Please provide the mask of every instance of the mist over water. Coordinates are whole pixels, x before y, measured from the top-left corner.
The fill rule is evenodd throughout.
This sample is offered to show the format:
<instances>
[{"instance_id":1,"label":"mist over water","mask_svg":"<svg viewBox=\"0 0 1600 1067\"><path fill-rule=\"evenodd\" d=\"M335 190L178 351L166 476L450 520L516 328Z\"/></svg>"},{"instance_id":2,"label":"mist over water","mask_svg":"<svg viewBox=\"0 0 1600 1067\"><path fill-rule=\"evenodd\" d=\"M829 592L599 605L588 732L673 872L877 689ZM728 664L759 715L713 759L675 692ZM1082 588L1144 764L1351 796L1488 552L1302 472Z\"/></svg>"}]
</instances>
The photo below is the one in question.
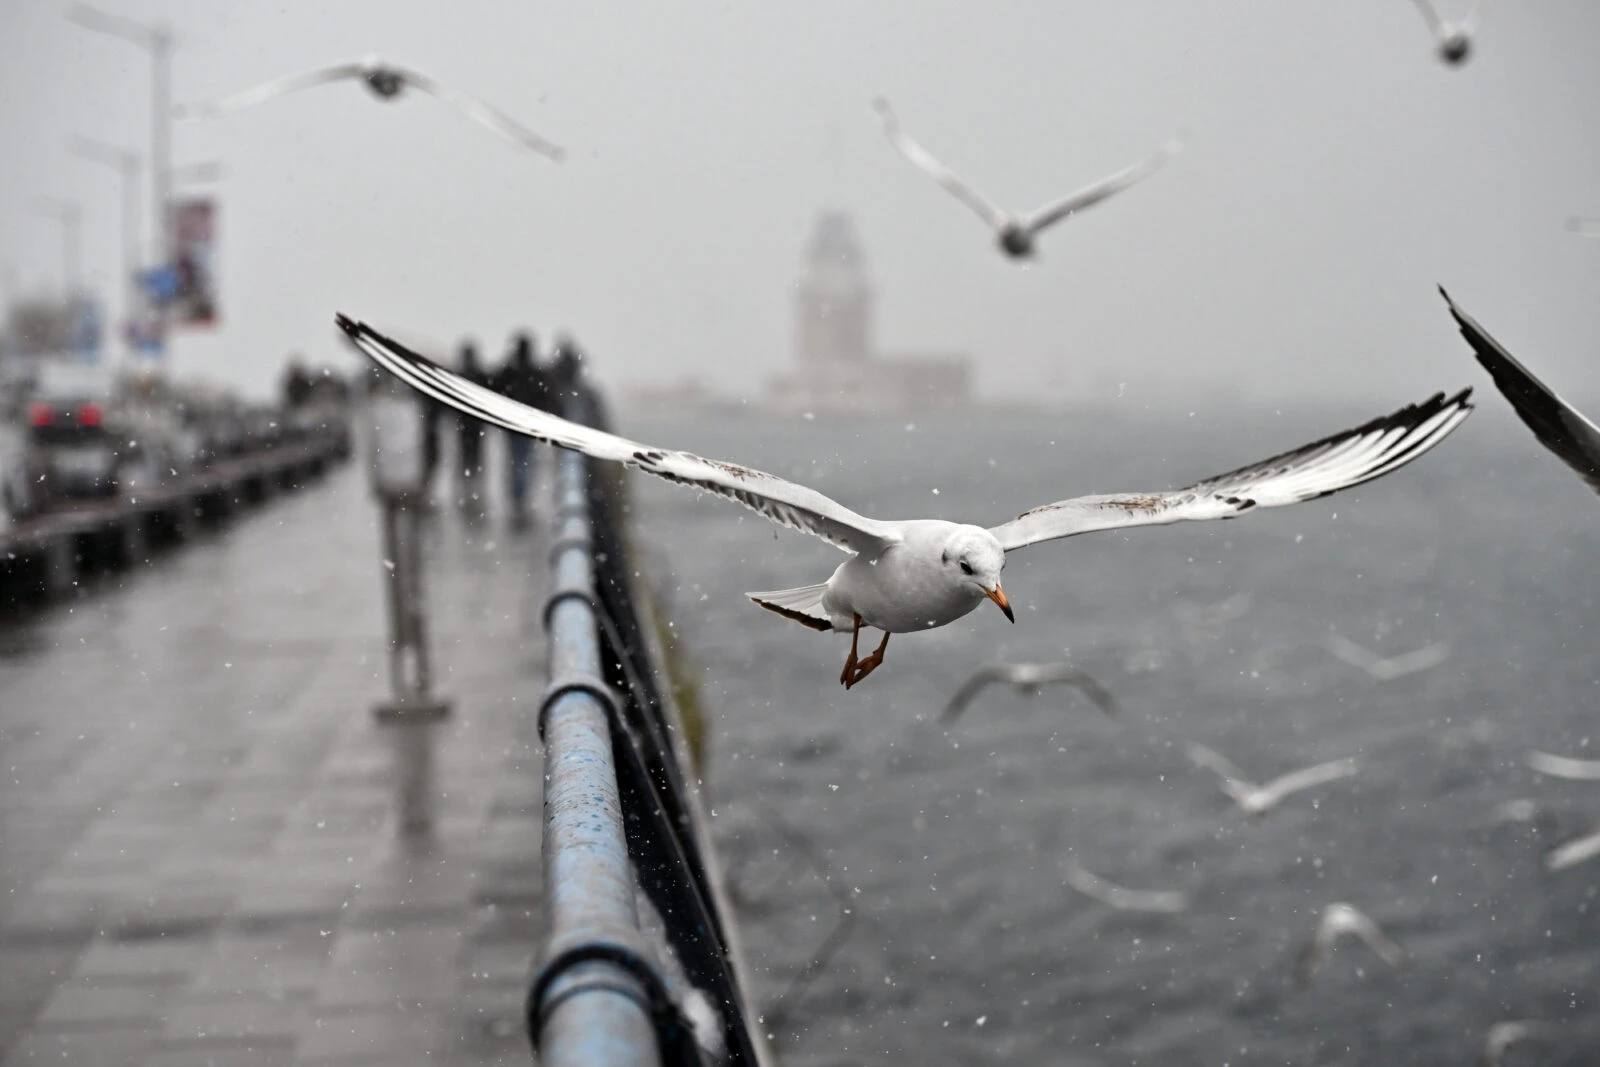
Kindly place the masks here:
<instances>
[{"instance_id":1,"label":"mist over water","mask_svg":"<svg viewBox=\"0 0 1600 1067\"><path fill-rule=\"evenodd\" d=\"M892 639L883 669L847 694L836 682L846 643L761 612L741 592L822 581L841 557L719 502L635 477L635 523L697 664L714 727L710 775L715 835L748 905L741 926L763 1001L770 1004L833 928L839 909L819 878L774 833L774 816L810 836L858 911L855 932L778 1034L789 1062L1471 1064L1492 1021L1535 1017L1560 1023L1558 1041L1514 1048L1507 1063L1587 1064L1600 1041L1592 976L1598 866L1547 874L1542 852L1600 822L1600 791L1535 775L1520 763L1525 748L1595 755L1592 629L1600 611L1592 565L1595 500L1509 421L1480 415L1445 446L1399 474L1323 501L1230 522L1094 534L1015 553L1004 577L1019 623L983 608L948 628ZM920 418L913 423L653 421L625 427L630 434L804 478L866 515L1000 521L1027 507L1080 492L1153 489L1189 483L1378 413L1309 406L1224 420L1155 416ZM1066 660L1090 671L1118 696L1123 718L1111 723L1069 689L1029 698L993 687L948 732L932 722L965 675L991 659ZM1328 758L1358 757L1359 775L1293 797L1259 823L1246 820L1182 751L1189 738L1217 748L1258 781ZM1293 987L1293 963L1324 905L1343 899L1367 911L1413 955L1409 968L1395 973L1357 942L1343 943L1307 992ZM1172 916L1120 914L1067 888L1062 873L1071 859L1125 886L1186 891L1192 909ZM1334 657L1322 644L1331 631L1391 656L1445 641L1452 656L1436 669L1381 683ZM1552 811L1551 826L1488 826L1493 806L1524 795Z\"/></svg>"}]
</instances>

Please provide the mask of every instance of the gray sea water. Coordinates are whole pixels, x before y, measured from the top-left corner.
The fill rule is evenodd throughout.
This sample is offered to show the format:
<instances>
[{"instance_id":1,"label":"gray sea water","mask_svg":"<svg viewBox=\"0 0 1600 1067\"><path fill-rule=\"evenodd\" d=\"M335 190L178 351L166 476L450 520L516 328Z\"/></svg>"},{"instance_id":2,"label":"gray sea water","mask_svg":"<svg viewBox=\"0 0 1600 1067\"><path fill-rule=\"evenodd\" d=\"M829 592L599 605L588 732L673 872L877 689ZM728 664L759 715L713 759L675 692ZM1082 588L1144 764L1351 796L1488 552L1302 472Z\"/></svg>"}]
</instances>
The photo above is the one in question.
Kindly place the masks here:
<instances>
[{"instance_id":1,"label":"gray sea water","mask_svg":"<svg viewBox=\"0 0 1600 1067\"><path fill-rule=\"evenodd\" d=\"M949 628L892 639L884 667L849 693L836 683L848 639L815 633L754 607L741 593L823 581L840 559L835 550L718 501L635 476L634 509L714 722L709 769L716 836L742 901L740 922L756 986L769 1009L835 928L845 893L855 922L843 947L769 1025L787 1063L1306 1064L1473 1064L1494 1021L1537 1018L1557 1024L1552 1041L1514 1046L1505 1064L1600 1064L1600 861L1552 875L1541 866L1545 850L1600 823L1600 786L1538 777L1520 762L1527 747L1600 758L1594 637L1600 621L1600 503L1482 391L1480 412L1446 445L1400 473L1334 498L1225 522L1095 534L1014 553L1004 578L1018 624L986 606ZM1371 412L1308 408L1254 414L989 415L876 422L733 419L630 422L627 433L800 478L868 515L995 521L1064 495L1182 485L1359 422ZM955 685L989 660L1067 658L1112 688L1125 711L1112 723L1067 689L1027 697L992 688L948 731L933 722ZM1182 751L1187 738L1215 747L1258 780L1319 760L1357 756L1360 775L1295 797L1260 822L1246 820ZM1412 954L1409 967L1392 971L1358 943L1343 944L1309 989L1294 986L1294 962L1324 905L1343 899L1367 911ZM1177 915L1118 913L1063 884L1071 860L1126 886L1185 891L1192 907ZM1390 656L1445 641L1451 658L1431 670L1382 683L1332 656L1322 642L1333 632ZM1488 825L1496 803L1528 796L1550 811L1544 825ZM809 864L782 835L810 840L819 860Z\"/></svg>"}]
</instances>

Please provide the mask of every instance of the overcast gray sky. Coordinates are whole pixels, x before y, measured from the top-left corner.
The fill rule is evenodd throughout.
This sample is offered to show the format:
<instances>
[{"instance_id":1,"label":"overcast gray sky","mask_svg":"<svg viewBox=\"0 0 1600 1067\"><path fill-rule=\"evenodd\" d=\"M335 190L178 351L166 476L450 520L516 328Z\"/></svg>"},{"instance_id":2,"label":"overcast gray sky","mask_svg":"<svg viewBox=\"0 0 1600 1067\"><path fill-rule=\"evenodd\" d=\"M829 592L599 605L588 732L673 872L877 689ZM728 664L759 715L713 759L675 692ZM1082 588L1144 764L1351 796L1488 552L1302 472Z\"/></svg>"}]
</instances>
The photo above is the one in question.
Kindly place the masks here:
<instances>
[{"instance_id":1,"label":"overcast gray sky","mask_svg":"<svg viewBox=\"0 0 1600 1067\"><path fill-rule=\"evenodd\" d=\"M1438 282L1574 399L1600 406L1600 244L1564 232L1568 214L1600 214L1600 5L1590 0L1501 0L1489 10L1473 60L1453 71L1435 61L1425 27L1409 0L1143 0L976 4L815 0L803 4L434 2L222 3L205 0L102 0L108 11L167 21L178 36L175 99L212 98L290 72L379 52L489 99L572 152L564 167L513 149L424 96L383 106L352 84L323 87L221 120L178 124L176 161L220 159L222 329L176 340L175 368L265 390L291 350L344 359L330 325L335 309L445 342L471 332L498 353L511 326L574 330L610 381L704 374L730 391L753 390L790 356L791 288L813 216L825 205L854 213L881 293L880 337L886 348L966 348L979 358L981 389L998 396L1125 381L1131 399L1196 387L1266 399L1305 393L1399 400L1435 388L1482 382L1431 287ZM0 268L25 292L59 284L59 232L30 207L41 192L85 202L87 268L112 289L119 237L115 174L67 154L71 133L148 146L148 65L142 51L68 23L65 2L12 0L0 5ZM876 92L892 98L908 130L997 201L1024 210L1146 155L1181 124L1192 132L1188 150L1145 184L1051 231L1030 270L1002 259L977 219L893 152L868 104Z\"/></svg>"}]
</instances>

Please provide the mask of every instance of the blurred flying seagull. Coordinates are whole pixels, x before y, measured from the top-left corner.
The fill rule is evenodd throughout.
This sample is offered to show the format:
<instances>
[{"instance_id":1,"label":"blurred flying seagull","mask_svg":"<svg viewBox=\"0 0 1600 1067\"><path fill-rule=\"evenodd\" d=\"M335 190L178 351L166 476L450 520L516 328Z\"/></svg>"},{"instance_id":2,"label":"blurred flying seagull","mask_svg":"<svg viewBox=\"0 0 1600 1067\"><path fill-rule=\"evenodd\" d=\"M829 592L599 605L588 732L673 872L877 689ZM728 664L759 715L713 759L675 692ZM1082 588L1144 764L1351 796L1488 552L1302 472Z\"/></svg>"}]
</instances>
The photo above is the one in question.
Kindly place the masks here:
<instances>
[{"instance_id":1,"label":"blurred flying seagull","mask_svg":"<svg viewBox=\"0 0 1600 1067\"><path fill-rule=\"evenodd\" d=\"M1543 832L1553 827L1553 821L1548 813L1532 798L1520 797L1506 800L1499 803L1491 810L1489 821L1490 826L1500 826L1510 823L1522 823L1531 825L1537 831Z\"/></svg>"},{"instance_id":2,"label":"blurred flying seagull","mask_svg":"<svg viewBox=\"0 0 1600 1067\"><path fill-rule=\"evenodd\" d=\"M1600 428L1557 395L1518 361L1474 320L1457 306L1441 286L1440 290L1462 334L1474 350L1478 361L1491 375L1497 387L1541 443L1577 473L1592 490L1600 493Z\"/></svg>"},{"instance_id":3,"label":"blurred flying seagull","mask_svg":"<svg viewBox=\"0 0 1600 1067\"><path fill-rule=\"evenodd\" d=\"M992 528L934 520L879 520L860 515L813 489L740 465L645 445L560 418L477 385L342 313L336 320L353 344L374 362L424 394L493 425L735 501L776 524L817 536L851 555L826 582L800 588L746 594L762 607L815 630L851 632L851 649L839 679L848 689L880 665L890 635L932 629L963 617L988 598L1014 623L1016 619L999 580L1008 552L1036 543L1101 530L1236 517L1251 510L1298 503L1369 481L1408 463L1439 443L1470 414L1469 388L1446 400L1444 394L1271 459L1179 490L1084 496L1044 505ZM857 650L862 627L883 631L878 649L862 659Z\"/></svg>"},{"instance_id":4,"label":"blurred flying seagull","mask_svg":"<svg viewBox=\"0 0 1600 1067\"><path fill-rule=\"evenodd\" d=\"M1551 850L1545 857L1546 868L1553 872L1560 871L1587 861L1600 855L1600 827L1585 835L1568 841Z\"/></svg>"},{"instance_id":5,"label":"blurred flying seagull","mask_svg":"<svg viewBox=\"0 0 1600 1067\"><path fill-rule=\"evenodd\" d=\"M1045 664L1023 663L994 663L980 668L963 683L942 713L941 722L952 723L959 717L977 693L990 684L1005 682L1028 696L1035 696L1043 685L1066 684L1078 689L1108 715L1117 713L1113 695L1090 675L1065 663Z\"/></svg>"},{"instance_id":6,"label":"blurred flying seagull","mask_svg":"<svg viewBox=\"0 0 1600 1067\"><path fill-rule=\"evenodd\" d=\"M1556 755L1537 750L1529 750L1523 759L1527 766L1542 774L1571 780L1600 781L1600 760L1580 760Z\"/></svg>"},{"instance_id":7,"label":"blurred flying seagull","mask_svg":"<svg viewBox=\"0 0 1600 1067\"><path fill-rule=\"evenodd\" d=\"M883 118L885 136L904 156L972 210L997 233L1001 249L1012 258L1027 259L1033 255L1035 238L1043 231L1066 217L1100 202L1148 177L1182 149L1184 137L1181 132L1172 138L1154 155L1075 192L1029 215L1016 216L1002 210L969 185L904 132L888 100L880 95L873 100L873 106Z\"/></svg>"},{"instance_id":8,"label":"blurred flying seagull","mask_svg":"<svg viewBox=\"0 0 1600 1067\"><path fill-rule=\"evenodd\" d=\"M360 80L380 100L394 100L410 87L434 96L453 106L469 118L516 145L538 152L557 162L564 160L565 150L520 125L500 111L460 90L420 72L388 62L377 56L369 56L361 60L284 77L215 101L178 107L178 117L198 116L215 118L224 116L300 90L342 80Z\"/></svg>"},{"instance_id":9,"label":"blurred flying seagull","mask_svg":"<svg viewBox=\"0 0 1600 1067\"><path fill-rule=\"evenodd\" d=\"M1246 779L1236 766L1215 751L1201 744L1191 742L1186 745L1187 756L1197 765L1215 772L1222 780L1222 789L1247 816L1262 817L1289 796L1301 791L1354 775L1358 770L1357 762L1352 757L1335 760L1285 774L1263 785L1258 785Z\"/></svg>"},{"instance_id":10,"label":"blurred flying seagull","mask_svg":"<svg viewBox=\"0 0 1600 1067\"><path fill-rule=\"evenodd\" d=\"M1301 985L1308 984L1339 940L1349 935L1354 935L1363 941L1391 967L1400 968L1406 961L1406 954L1398 944L1385 935L1374 921L1350 904L1337 902L1325 906L1315 932L1299 957L1296 970L1296 978Z\"/></svg>"},{"instance_id":11,"label":"blurred flying seagull","mask_svg":"<svg viewBox=\"0 0 1600 1067\"><path fill-rule=\"evenodd\" d=\"M1336 657L1348 664L1362 670L1378 681L1390 681L1436 667L1446 661L1450 655L1449 645L1437 642L1405 654L1389 658L1383 657L1369 649L1338 634L1330 633L1324 639L1325 646Z\"/></svg>"},{"instance_id":12,"label":"blurred flying seagull","mask_svg":"<svg viewBox=\"0 0 1600 1067\"><path fill-rule=\"evenodd\" d=\"M1436 42L1436 53L1442 61L1449 65L1456 66L1461 64L1469 57L1478 20L1489 0L1480 0L1479 4L1460 21L1450 22L1441 18L1431 0L1413 0L1427 22Z\"/></svg>"},{"instance_id":13,"label":"blurred flying seagull","mask_svg":"<svg viewBox=\"0 0 1600 1067\"><path fill-rule=\"evenodd\" d=\"M1075 860L1070 860L1063 874L1063 880L1070 887L1117 910L1174 913L1185 911L1189 906L1186 894L1176 891L1160 891L1131 889L1114 884L1088 871Z\"/></svg>"},{"instance_id":14,"label":"blurred flying seagull","mask_svg":"<svg viewBox=\"0 0 1600 1067\"><path fill-rule=\"evenodd\" d=\"M1577 217L1569 218L1567 226L1568 230L1580 236L1592 238L1600 238L1600 219Z\"/></svg>"},{"instance_id":15,"label":"blurred flying seagull","mask_svg":"<svg viewBox=\"0 0 1600 1067\"><path fill-rule=\"evenodd\" d=\"M1553 1030L1547 1024L1531 1021L1508 1021L1493 1024L1488 1030L1482 1055L1477 1067L1501 1067L1504 1052L1513 1044L1529 1038L1547 1037Z\"/></svg>"}]
</instances>

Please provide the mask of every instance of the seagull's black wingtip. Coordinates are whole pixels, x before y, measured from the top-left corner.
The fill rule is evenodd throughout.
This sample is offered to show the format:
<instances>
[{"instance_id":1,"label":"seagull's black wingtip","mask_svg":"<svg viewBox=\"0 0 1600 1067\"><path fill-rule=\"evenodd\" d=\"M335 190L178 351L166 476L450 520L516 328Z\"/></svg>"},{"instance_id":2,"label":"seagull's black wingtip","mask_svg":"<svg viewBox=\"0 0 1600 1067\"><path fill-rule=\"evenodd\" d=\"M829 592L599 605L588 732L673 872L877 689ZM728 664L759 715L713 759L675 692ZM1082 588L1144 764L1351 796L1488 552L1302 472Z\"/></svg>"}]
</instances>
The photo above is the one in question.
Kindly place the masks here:
<instances>
[{"instance_id":1,"label":"seagull's black wingtip","mask_svg":"<svg viewBox=\"0 0 1600 1067\"><path fill-rule=\"evenodd\" d=\"M362 329L361 324L342 313L336 312L336 325L351 339L358 337Z\"/></svg>"}]
</instances>

